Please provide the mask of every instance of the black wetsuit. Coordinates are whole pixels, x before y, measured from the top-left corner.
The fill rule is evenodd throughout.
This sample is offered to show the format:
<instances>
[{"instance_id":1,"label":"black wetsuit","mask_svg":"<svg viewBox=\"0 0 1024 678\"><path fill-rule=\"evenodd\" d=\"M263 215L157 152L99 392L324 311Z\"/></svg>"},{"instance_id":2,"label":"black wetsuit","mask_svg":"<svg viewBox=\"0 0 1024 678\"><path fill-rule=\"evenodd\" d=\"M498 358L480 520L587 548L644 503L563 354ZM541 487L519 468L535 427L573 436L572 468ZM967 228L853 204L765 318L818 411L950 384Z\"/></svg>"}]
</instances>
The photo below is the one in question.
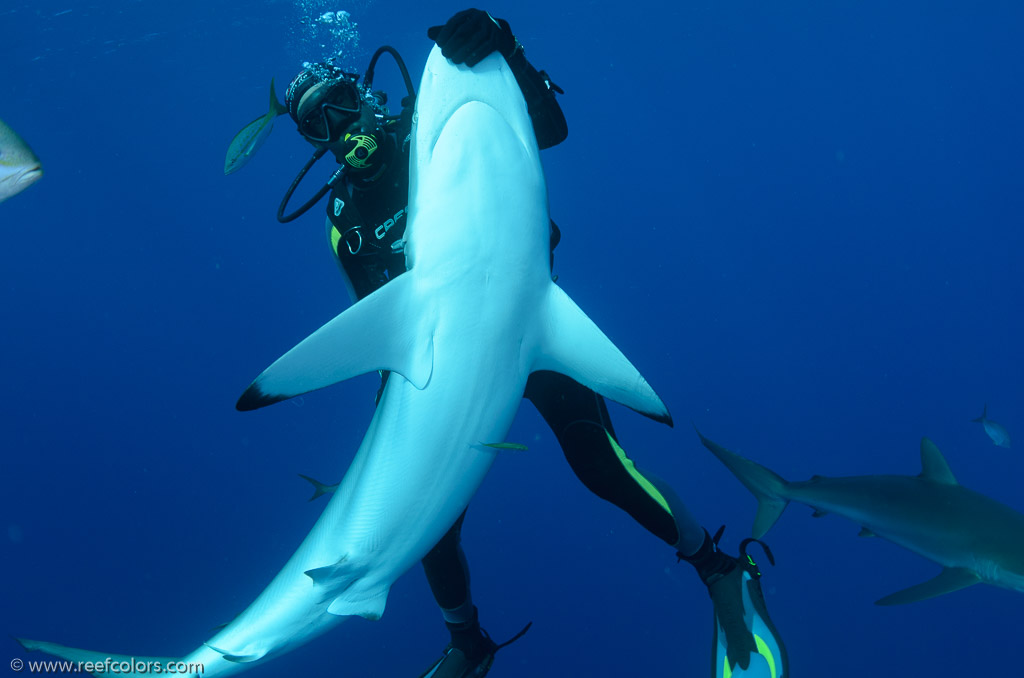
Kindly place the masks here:
<instances>
[{"instance_id":1,"label":"black wetsuit","mask_svg":"<svg viewBox=\"0 0 1024 678\"><path fill-rule=\"evenodd\" d=\"M532 401L555 434L572 469L589 490L626 511L652 533L673 547L679 539L677 526L667 502L623 453L612 444L605 431L615 435L602 397L565 375L545 371L531 374L524 396ZM339 183L333 190L328 207L328 233L332 247L356 297L360 299L406 270L402 241L407 219L409 167L409 140L412 102L407 102L402 116L389 127L390 163L371 180L357 179ZM560 143L567 136L567 126L546 73L533 69L519 49L508 60L526 100L541 150ZM443 609L456 609L468 599L468 569L459 543L463 515L422 561L435 599ZM552 221L552 253L560 236Z\"/></svg>"}]
</instances>

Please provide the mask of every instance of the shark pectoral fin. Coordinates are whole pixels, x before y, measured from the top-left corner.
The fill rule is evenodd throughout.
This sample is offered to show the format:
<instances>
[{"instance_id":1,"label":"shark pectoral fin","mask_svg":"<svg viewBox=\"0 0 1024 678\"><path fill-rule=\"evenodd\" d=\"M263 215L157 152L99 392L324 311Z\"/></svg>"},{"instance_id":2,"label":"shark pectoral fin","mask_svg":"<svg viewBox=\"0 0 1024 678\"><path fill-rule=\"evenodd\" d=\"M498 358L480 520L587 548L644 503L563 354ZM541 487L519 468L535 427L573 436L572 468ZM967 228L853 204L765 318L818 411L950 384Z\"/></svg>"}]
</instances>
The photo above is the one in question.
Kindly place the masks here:
<instances>
[{"instance_id":1,"label":"shark pectoral fin","mask_svg":"<svg viewBox=\"0 0 1024 678\"><path fill-rule=\"evenodd\" d=\"M820 518L828 515L828 512L814 507L812 514L812 518Z\"/></svg>"},{"instance_id":2,"label":"shark pectoral fin","mask_svg":"<svg viewBox=\"0 0 1024 678\"><path fill-rule=\"evenodd\" d=\"M877 535L873 531L863 526L858 534L859 537L876 537Z\"/></svg>"},{"instance_id":3,"label":"shark pectoral fin","mask_svg":"<svg viewBox=\"0 0 1024 678\"><path fill-rule=\"evenodd\" d=\"M980 578L973 572L964 568L945 568L940 574L933 579L882 598L876 601L876 605L898 605L921 601L965 588L981 582Z\"/></svg>"},{"instance_id":4,"label":"shark pectoral fin","mask_svg":"<svg viewBox=\"0 0 1024 678\"><path fill-rule=\"evenodd\" d=\"M671 416L663 402L633 365L584 312L553 282L549 287L540 327L541 343L531 371L548 370L566 375L599 394L663 423L672 424Z\"/></svg>"},{"instance_id":5,"label":"shark pectoral fin","mask_svg":"<svg viewBox=\"0 0 1024 678\"><path fill-rule=\"evenodd\" d=\"M152 667L159 663L165 670L168 665L180 661L179 658L157 657L144 657L132 655L124 655L73 648L54 643L20 638L15 638L27 651L38 651L67 661L83 663L90 662L100 670L93 675L105 675L104 670L113 663L119 664L123 663L140 667L144 665L149 667L150 672L155 672ZM136 675L126 671L121 671L120 675Z\"/></svg>"},{"instance_id":6,"label":"shark pectoral fin","mask_svg":"<svg viewBox=\"0 0 1024 678\"><path fill-rule=\"evenodd\" d=\"M358 302L330 321L285 354L259 375L238 400L236 409L243 411L256 409L363 374L378 370L395 371L419 389L425 388L433 371L433 317L421 308L417 309L412 276L402 275Z\"/></svg>"}]
</instances>

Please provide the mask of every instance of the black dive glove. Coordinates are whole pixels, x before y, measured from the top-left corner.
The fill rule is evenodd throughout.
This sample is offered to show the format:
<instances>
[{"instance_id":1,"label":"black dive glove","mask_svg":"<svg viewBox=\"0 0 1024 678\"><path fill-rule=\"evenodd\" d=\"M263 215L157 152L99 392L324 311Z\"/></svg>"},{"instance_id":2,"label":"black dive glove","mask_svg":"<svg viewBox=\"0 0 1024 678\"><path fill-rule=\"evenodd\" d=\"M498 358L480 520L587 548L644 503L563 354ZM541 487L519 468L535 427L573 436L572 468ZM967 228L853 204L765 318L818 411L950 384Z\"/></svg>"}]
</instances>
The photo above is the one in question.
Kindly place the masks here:
<instances>
[{"instance_id":1,"label":"black dive glove","mask_svg":"<svg viewBox=\"0 0 1024 678\"><path fill-rule=\"evenodd\" d=\"M507 21L491 17L487 12L477 9L466 9L452 16L444 26L434 26L429 28L427 32L428 37L436 42L445 57L457 64L464 63L471 68L494 51L498 51L507 59L512 55L518 44Z\"/></svg>"}]
</instances>

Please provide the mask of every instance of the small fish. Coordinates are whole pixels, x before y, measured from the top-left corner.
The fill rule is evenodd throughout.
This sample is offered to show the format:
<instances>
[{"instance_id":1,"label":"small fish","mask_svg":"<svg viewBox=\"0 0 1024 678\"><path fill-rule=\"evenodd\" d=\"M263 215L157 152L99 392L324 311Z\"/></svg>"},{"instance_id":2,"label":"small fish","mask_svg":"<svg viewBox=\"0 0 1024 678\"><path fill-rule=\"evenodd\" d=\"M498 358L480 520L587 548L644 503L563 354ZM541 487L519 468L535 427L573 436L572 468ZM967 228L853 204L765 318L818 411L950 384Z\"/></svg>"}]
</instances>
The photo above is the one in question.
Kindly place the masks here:
<instances>
[{"instance_id":1,"label":"small fish","mask_svg":"<svg viewBox=\"0 0 1024 678\"><path fill-rule=\"evenodd\" d=\"M497 449L506 450L527 451L529 448L525 445L517 443L503 442L498 443L486 443L485 446Z\"/></svg>"},{"instance_id":2,"label":"small fish","mask_svg":"<svg viewBox=\"0 0 1024 678\"><path fill-rule=\"evenodd\" d=\"M1005 448L1010 448L1010 437L1006 429L1001 425L987 418L987 404L983 408L983 413L980 417L970 420L973 422L982 424L983 428L985 432L995 445Z\"/></svg>"},{"instance_id":3,"label":"small fish","mask_svg":"<svg viewBox=\"0 0 1024 678\"><path fill-rule=\"evenodd\" d=\"M22 191L41 177L43 173L40 161L31 149L16 132L0 120L0 202Z\"/></svg>"},{"instance_id":4,"label":"small fish","mask_svg":"<svg viewBox=\"0 0 1024 678\"><path fill-rule=\"evenodd\" d=\"M233 173L243 167L259 149L271 133L275 118L287 112L287 108L280 103L276 95L273 78L270 87L270 107L267 113L251 122L235 135L230 144L226 156L224 170L225 175Z\"/></svg>"},{"instance_id":5,"label":"small fish","mask_svg":"<svg viewBox=\"0 0 1024 678\"><path fill-rule=\"evenodd\" d=\"M335 492L341 483L337 483L328 485L303 474L297 474L302 478L311 483L315 489L314 493L308 501L312 501L323 495Z\"/></svg>"}]
</instances>

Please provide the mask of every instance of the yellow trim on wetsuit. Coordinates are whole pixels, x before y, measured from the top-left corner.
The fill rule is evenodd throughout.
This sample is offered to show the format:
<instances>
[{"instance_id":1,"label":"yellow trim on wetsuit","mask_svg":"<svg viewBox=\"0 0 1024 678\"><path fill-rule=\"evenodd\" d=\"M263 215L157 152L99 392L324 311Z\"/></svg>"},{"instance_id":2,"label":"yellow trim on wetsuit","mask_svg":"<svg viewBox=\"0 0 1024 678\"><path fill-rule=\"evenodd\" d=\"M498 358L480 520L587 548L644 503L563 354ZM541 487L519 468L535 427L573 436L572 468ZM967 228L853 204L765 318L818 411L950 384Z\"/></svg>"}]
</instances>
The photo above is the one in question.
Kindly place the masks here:
<instances>
[{"instance_id":1,"label":"yellow trim on wetsuit","mask_svg":"<svg viewBox=\"0 0 1024 678\"><path fill-rule=\"evenodd\" d=\"M337 259L338 256L338 245L342 237L340 232L337 227L332 224L330 233L330 237L332 249L332 253L334 254Z\"/></svg>"},{"instance_id":2,"label":"yellow trim on wetsuit","mask_svg":"<svg viewBox=\"0 0 1024 678\"><path fill-rule=\"evenodd\" d=\"M609 442L623 466L633 478L644 490L653 499L670 515L674 517L668 503L664 497L651 482L644 477L636 468L634 462L628 458L625 452L609 432L605 429L606 434Z\"/></svg>"}]
</instances>

